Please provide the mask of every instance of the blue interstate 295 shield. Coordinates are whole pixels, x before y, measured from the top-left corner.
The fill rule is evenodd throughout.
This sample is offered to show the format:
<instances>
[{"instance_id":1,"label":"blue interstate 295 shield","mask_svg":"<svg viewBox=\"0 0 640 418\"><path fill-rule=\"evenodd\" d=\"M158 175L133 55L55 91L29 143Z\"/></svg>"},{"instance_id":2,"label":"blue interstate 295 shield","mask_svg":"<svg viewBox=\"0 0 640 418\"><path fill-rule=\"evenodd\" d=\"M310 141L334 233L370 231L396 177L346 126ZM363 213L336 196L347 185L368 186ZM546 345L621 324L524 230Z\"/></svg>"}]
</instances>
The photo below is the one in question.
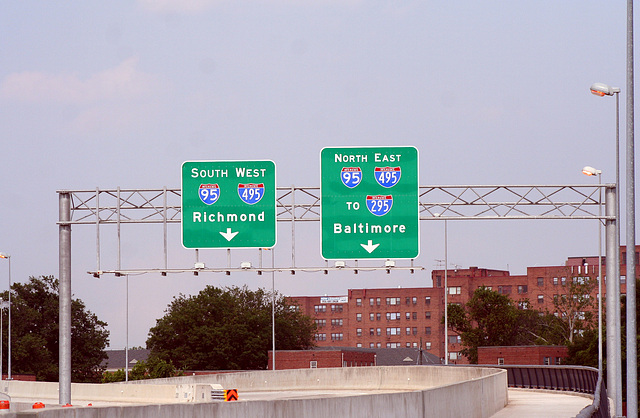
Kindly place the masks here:
<instances>
[{"instance_id":1,"label":"blue interstate 295 shield","mask_svg":"<svg viewBox=\"0 0 640 418\"><path fill-rule=\"evenodd\" d=\"M390 195L377 195L373 196L371 195L367 195L366 202L367 207L372 214L377 216L381 216L386 215L390 211L393 204L393 197Z\"/></svg>"}]
</instances>

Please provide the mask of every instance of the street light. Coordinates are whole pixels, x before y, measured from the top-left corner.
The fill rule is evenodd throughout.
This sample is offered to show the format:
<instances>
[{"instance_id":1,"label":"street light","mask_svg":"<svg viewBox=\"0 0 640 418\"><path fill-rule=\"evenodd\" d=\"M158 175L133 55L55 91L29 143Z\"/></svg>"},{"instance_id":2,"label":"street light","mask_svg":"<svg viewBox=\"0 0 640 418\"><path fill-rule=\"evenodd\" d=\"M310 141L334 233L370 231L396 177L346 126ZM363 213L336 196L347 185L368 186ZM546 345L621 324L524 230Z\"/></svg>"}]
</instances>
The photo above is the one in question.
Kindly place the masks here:
<instances>
[{"instance_id":1,"label":"street light","mask_svg":"<svg viewBox=\"0 0 640 418\"><path fill-rule=\"evenodd\" d=\"M620 168L619 157L620 153L619 140L619 98L620 88L616 87L612 87L603 83L593 83L590 88L591 93L600 97L616 95L616 178L615 182L616 192L616 238L614 259L615 269L614 285L607 285L613 292L607 292L607 304L613 311L614 318L610 321L607 317L607 321L613 329L613 339L607 352L608 359L607 384L608 391L612 393L616 406L616 414L621 410L622 402L622 377L621 358L620 299L620 190L619 186L620 182ZM627 257L627 272L630 263L635 267L635 257ZM607 337L608 345L611 339ZM629 297L629 291L626 296ZM632 370L635 369L635 363Z\"/></svg>"},{"instance_id":2,"label":"street light","mask_svg":"<svg viewBox=\"0 0 640 418\"><path fill-rule=\"evenodd\" d=\"M598 212L599 217L598 222L598 302L598 368L600 375L602 372L603 358L602 335L602 235L601 222L600 218L602 214L602 190L599 186L598 207L599 211ZM602 171L586 165L582 170L582 173L589 176L598 175L598 183L601 187L601 177Z\"/></svg>"},{"instance_id":3,"label":"street light","mask_svg":"<svg viewBox=\"0 0 640 418\"><path fill-rule=\"evenodd\" d=\"M11 256L8 254L0 252L0 258L8 260L8 276L9 280L8 303L8 362L8 373L7 380L12 380L11 375Z\"/></svg>"}]
</instances>

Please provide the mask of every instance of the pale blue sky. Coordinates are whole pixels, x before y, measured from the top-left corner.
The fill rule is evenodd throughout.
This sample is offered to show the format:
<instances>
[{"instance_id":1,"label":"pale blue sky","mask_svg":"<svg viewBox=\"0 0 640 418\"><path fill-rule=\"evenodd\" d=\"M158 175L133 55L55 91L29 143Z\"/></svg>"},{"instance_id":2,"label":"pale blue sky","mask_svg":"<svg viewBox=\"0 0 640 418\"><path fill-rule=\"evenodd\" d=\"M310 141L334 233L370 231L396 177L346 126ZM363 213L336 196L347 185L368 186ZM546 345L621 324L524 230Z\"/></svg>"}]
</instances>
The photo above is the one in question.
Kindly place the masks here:
<instances>
[{"instance_id":1,"label":"pale blue sky","mask_svg":"<svg viewBox=\"0 0 640 418\"><path fill-rule=\"evenodd\" d=\"M595 81L621 87L621 131L624 150L626 6L623 2L583 1L387 1L199 0L121 1L3 2L0 8L0 179L0 250L12 254L12 279L23 282L29 275L58 274L57 189L180 187L180 166L185 160L270 159L277 163L279 185L319 186L319 152L325 146L413 145L420 151L420 185L493 184L585 184L595 181L579 173L584 164L602 168L604 182L614 182L615 99L593 97L587 89ZM449 259L458 265L507 268L520 275L530 265L559 265L569 256L597 254L597 230L594 222L486 222L450 222ZM324 276L310 274L277 277L277 289L286 294L346 294L347 288L430 285L430 271L443 256L442 224L422 222L422 253L416 263L427 268L423 274ZM144 345L146 333L176 293L195 293L207 284L270 286L269 278L237 273L231 277L186 275L166 278L147 276L131 278L130 345ZM97 281L84 272L95 267L95 240L93 227L73 227L73 292L110 325L112 346L124 347L124 279L106 276ZM155 252L161 229L125 231L124 264L161 265L161 254ZM312 265L320 265L318 223L298 229L300 259ZM172 228L170 265L183 268L192 261L180 247L179 229ZM277 264L286 265L290 260L286 227L280 231ZM106 230L103 265L115 261ZM6 288L6 268L0 263L0 288Z\"/></svg>"}]
</instances>

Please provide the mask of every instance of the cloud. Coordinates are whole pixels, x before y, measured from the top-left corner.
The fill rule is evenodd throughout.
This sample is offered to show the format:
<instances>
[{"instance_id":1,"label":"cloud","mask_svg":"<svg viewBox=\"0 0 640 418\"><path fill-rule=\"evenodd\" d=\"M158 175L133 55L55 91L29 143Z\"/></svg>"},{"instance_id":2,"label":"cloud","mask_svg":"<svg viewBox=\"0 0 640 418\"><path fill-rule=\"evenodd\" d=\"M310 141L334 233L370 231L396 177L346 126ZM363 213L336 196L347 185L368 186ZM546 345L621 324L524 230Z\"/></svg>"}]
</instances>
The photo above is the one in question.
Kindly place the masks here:
<instances>
[{"instance_id":1,"label":"cloud","mask_svg":"<svg viewBox=\"0 0 640 418\"><path fill-rule=\"evenodd\" d=\"M6 77L0 85L0 98L29 103L50 103L83 105L112 100L129 100L144 96L155 91L159 82L156 76L142 72L137 69L138 60L134 58L129 58L117 66L92 75L84 80L75 74L49 74L44 72L30 71L11 74Z\"/></svg>"}]
</instances>

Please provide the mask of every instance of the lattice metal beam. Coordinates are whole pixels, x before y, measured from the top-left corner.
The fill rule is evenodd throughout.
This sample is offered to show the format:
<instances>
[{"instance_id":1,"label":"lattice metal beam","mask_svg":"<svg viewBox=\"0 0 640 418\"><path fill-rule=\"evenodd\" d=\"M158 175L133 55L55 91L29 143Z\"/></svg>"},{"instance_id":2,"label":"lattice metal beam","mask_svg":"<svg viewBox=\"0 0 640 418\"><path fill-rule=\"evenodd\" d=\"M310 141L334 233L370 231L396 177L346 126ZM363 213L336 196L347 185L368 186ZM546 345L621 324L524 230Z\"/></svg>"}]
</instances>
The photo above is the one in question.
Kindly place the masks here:
<instances>
[{"instance_id":1,"label":"lattice metal beam","mask_svg":"<svg viewBox=\"0 0 640 418\"><path fill-rule=\"evenodd\" d=\"M419 209L420 220L469 219L609 219L604 215L598 215L599 191L612 185L491 185L487 186L420 186ZM71 219L67 224L164 223L179 223L181 219L181 190L174 188L152 189L119 189L61 190L57 193L69 193L71 197ZM277 222L320 221L320 195L318 187L277 187Z\"/></svg>"}]
</instances>

